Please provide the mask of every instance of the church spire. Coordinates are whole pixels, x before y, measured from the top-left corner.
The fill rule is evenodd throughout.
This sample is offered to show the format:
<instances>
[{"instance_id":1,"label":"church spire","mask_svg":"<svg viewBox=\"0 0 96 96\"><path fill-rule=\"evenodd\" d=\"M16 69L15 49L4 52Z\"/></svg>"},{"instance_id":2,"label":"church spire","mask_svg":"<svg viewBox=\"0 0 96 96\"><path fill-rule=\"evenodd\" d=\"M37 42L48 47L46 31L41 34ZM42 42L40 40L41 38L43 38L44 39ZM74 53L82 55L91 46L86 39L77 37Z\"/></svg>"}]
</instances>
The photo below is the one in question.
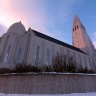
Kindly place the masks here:
<instances>
[{"instance_id":1,"label":"church spire","mask_svg":"<svg viewBox=\"0 0 96 96\"><path fill-rule=\"evenodd\" d=\"M72 42L73 46L77 47L78 48L79 48L86 53L91 55L92 57L94 53L95 53L93 44L92 43L90 39L84 26L77 16L75 14L72 28Z\"/></svg>"},{"instance_id":2,"label":"church spire","mask_svg":"<svg viewBox=\"0 0 96 96\"><path fill-rule=\"evenodd\" d=\"M75 30L79 27L80 28L81 27L85 29L84 25L82 23L79 19L77 15L75 15L74 18L73 25L72 29Z\"/></svg>"},{"instance_id":3,"label":"church spire","mask_svg":"<svg viewBox=\"0 0 96 96\"><path fill-rule=\"evenodd\" d=\"M76 23L80 21L78 17L77 16L76 14L74 17L74 23Z\"/></svg>"}]
</instances>

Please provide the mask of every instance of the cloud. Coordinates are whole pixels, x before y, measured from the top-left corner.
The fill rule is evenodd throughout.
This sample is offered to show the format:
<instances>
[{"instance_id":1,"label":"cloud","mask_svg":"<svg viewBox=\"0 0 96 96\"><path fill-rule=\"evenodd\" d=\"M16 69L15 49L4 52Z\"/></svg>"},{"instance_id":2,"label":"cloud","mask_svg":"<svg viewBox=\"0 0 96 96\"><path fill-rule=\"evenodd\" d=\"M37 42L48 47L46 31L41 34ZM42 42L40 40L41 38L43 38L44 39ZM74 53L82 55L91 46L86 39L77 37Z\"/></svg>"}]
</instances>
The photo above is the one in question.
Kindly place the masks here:
<instances>
[{"instance_id":1,"label":"cloud","mask_svg":"<svg viewBox=\"0 0 96 96\"><path fill-rule=\"evenodd\" d=\"M24 24L27 29L29 28L27 27L30 27L37 30L42 32L43 30L43 32L48 34L49 33L50 33L51 36L51 33L49 32L48 31L44 26L44 24L45 26L47 21L46 19L47 15L46 17L46 9L45 11L43 0L6 0L2 0L0 8L0 22L6 26L9 27L12 23L20 21ZM5 2L7 1L7 3Z\"/></svg>"},{"instance_id":2,"label":"cloud","mask_svg":"<svg viewBox=\"0 0 96 96\"><path fill-rule=\"evenodd\" d=\"M96 50L96 41L94 41L92 42Z\"/></svg>"},{"instance_id":3,"label":"cloud","mask_svg":"<svg viewBox=\"0 0 96 96\"><path fill-rule=\"evenodd\" d=\"M92 42L96 50L96 33L95 31L92 35L93 39Z\"/></svg>"},{"instance_id":4,"label":"cloud","mask_svg":"<svg viewBox=\"0 0 96 96\"><path fill-rule=\"evenodd\" d=\"M93 36L93 40L96 40L96 32L95 32L91 35Z\"/></svg>"},{"instance_id":5,"label":"cloud","mask_svg":"<svg viewBox=\"0 0 96 96\"><path fill-rule=\"evenodd\" d=\"M0 24L0 35L1 37L3 33L4 34L7 30L7 28L3 25Z\"/></svg>"},{"instance_id":6,"label":"cloud","mask_svg":"<svg viewBox=\"0 0 96 96\"><path fill-rule=\"evenodd\" d=\"M0 0L0 22L4 25L8 27L13 23L16 22L21 21L25 26L27 30L29 26L30 28L31 26L31 28L41 32L43 33L59 39L64 38L64 36L66 36L67 32L66 33L64 28L67 27L67 23L69 22L71 17L72 17L71 15L73 11L74 6L75 4L79 4L79 1L81 0L75 1L77 0ZM65 40L66 39L62 40L65 41ZM63 33L64 35L62 35ZM62 31L63 30L65 31Z\"/></svg>"},{"instance_id":7,"label":"cloud","mask_svg":"<svg viewBox=\"0 0 96 96\"><path fill-rule=\"evenodd\" d=\"M92 18L96 18L96 16L89 16Z\"/></svg>"}]
</instances>

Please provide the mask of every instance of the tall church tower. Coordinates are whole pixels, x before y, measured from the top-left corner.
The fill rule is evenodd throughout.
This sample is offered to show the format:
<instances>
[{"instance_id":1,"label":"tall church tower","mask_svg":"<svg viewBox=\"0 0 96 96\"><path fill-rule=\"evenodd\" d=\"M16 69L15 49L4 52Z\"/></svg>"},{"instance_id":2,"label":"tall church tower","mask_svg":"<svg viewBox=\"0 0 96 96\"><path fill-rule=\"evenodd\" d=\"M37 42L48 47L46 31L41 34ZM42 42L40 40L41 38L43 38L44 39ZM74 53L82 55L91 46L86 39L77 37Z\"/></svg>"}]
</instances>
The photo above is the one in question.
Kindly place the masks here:
<instances>
[{"instance_id":1,"label":"tall church tower","mask_svg":"<svg viewBox=\"0 0 96 96\"><path fill-rule=\"evenodd\" d=\"M84 52L93 57L95 56L96 57L95 53L96 55L96 52L94 46L92 43L92 41L90 39L84 26L81 22L77 16L74 17L74 18L72 30L72 42L73 46L74 46L80 49Z\"/></svg>"}]
</instances>

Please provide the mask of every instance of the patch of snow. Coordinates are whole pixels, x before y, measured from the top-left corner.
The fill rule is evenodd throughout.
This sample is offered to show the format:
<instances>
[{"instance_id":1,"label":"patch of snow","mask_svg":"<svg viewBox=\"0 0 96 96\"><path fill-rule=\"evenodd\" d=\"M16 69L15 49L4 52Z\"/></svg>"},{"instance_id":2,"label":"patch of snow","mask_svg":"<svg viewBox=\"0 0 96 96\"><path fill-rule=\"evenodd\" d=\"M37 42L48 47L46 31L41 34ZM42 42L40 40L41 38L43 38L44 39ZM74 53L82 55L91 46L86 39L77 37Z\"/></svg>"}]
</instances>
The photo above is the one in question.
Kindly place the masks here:
<instances>
[{"instance_id":1,"label":"patch of snow","mask_svg":"<svg viewBox=\"0 0 96 96\"><path fill-rule=\"evenodd\" d=\"M88 74L82 73L68 73L56 72L28 72L26 73L10 73L0 74L1 75L22 75L23 74L24 75L29 74L27 75L31 74L29 75L34 74L50 74L54 75L55 74L60 75L58 74L71 75L91 75L89 76L95 75L96 77L96 74L90 74L86 73Z\"/></svg>"},{"instance_id":2,"label":"patch of snow","mask_svg":"<svg viewBox=\"0 0 96 96\"><path fill-rule=\"evenodd\" d=\"M39 95L35 94L28 94L30 95L26 94L6 94L0 93L0 96L96 96L96 92L92 92L94 93L78 93L66 94L54 94L56 95L48 94L50 95L46 94L39 94L41 95L37 94Z\"/></svg>"}]
</instances>

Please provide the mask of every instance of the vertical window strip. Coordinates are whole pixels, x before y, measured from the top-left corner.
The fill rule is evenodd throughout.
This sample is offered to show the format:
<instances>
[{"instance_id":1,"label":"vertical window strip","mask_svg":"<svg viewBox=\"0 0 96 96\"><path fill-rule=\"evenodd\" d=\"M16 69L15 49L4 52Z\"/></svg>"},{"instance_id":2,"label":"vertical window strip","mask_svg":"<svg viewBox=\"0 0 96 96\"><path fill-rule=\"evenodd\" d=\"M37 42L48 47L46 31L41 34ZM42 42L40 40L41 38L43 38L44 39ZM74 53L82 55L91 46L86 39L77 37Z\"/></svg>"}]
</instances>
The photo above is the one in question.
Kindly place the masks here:
<instances>
[{"instance_id":1,"label":"vertical window strip","mask_svg":"<svg viewBox=\"0 0 96 96\"><path fill-rule=\"evenodd\" d=\"M9 45L7 51L5 55L4 62L5 64L7 62L9 54L11 49L11 45Z\"/></svg>"},{"instance_id":2,"label":"vertical window strip","mask_svg":"<svg viewBox=\"0 0 96 96\"><path fill-rule=\"evenodd\" d=\"M39 56L40 46L37 46L36 55L36 65L38 65L39 60Z\"/></svg>"},{"instance_id":3,"label":"vertical window strip","mask_svg":"<svg viewBox=\"0 0 96 96\"><path fill-rule=\"evenodd\" d=\"M47 49L47 63L49 66L50 62L50 49Z\"/></svg>"},{"instance_id":4,"label":"vertical window strip","mask_svg":"<svg viewBox=\"0 0 96 96\"><path fill-rule=\"evenodd\" d=\"M18 54L17 57L17 63L20 63L20 59L22 50L22 48L19 48Z\"/></svg>"},{"instance_id":5,"label":"vertical window strip","mask_svg":"<svg viewBox=\"0 0 96 96\"><path fill-rule=\"evenodd\" d=\"M87 66L89 70L90 68L90 63L91 65L90 57L88 57L88 60L89 64Z\"/></svg>"},{"instance_id":6,"label":"vertical window strip","mask_svg":"<svg viewBox=\"0 0 96 96\"><path fill-rule=\"evenodd\" d=\"M87 64L86 58L84 55L85 63L85 68Z\"/></svg>"},{"instance_id":7,"label":"vertical window strip","mask_svg":"<svg viewBox=\"0 0 96 96\"><path fill-rule=\"evenodd\" d=\"M82 65L81 60L82 62L81 58L80 54L79 53L80 65Z\"/></svg>"},{"instance_id":8,"label":"vertical window strip","mask_svg":"<svg viewBox=\"0 0 96 96\"><path fill-rule=\"evenodd\" d=\"M58 50L56 53L56 56L60 55L59 54Z\"/></svg>"}]
</instances>

